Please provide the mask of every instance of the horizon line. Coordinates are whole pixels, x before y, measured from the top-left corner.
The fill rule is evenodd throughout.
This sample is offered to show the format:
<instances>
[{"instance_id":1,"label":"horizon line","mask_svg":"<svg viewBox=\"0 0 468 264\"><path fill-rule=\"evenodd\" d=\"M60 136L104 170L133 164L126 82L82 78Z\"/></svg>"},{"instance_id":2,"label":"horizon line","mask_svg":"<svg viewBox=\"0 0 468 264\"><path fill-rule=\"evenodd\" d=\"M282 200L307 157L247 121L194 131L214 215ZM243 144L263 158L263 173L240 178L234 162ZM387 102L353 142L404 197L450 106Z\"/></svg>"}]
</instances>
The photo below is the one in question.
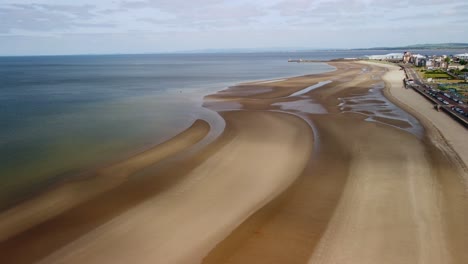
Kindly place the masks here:
<instances>
[{"instance_id":1,"label":"horizon line","mask_svg":"<svg viewBox=\"0 0 468 264\"><path fill-rule=\"evenodd\" d=\"M147 55L164 55L187 54L237 54L260 53L276 52L283 53L305 52L322 51L339 51L378 50L388 50L409 49L407 50L418 49L435 50L439 49L456 50L468 50L468 43L444 43L442 44L418 44L405 46L385 47L357 48L300 48L296 47L272 48L224 48L202 49L192 50L170 51L135 52L109 53L83 53L43 54L27 54L5 55L0 54L0 57L47 57L70 56L102 56ZM445 45L449 45L451 44L466 44L466 46L439 47L430 47L430 46Z\"/></svg>"}]
</instances>

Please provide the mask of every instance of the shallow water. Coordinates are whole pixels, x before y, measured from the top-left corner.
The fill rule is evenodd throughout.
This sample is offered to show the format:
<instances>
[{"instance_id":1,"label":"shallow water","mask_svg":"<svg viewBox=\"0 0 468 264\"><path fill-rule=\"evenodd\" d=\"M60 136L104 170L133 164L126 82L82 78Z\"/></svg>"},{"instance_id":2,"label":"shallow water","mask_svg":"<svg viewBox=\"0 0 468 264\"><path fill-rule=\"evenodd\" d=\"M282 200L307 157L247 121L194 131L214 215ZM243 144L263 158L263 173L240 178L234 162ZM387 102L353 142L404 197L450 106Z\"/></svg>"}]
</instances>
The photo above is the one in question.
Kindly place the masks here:
<instances>
[{"instance_id":1,"label":"shallow water","mask_svg":"<svg viewBox=\"0 0 468 264\"><path fill-rule=\"evenodd\" d=\"M292 94L289 96L300 96L305 94L315 89L319 88L332 82L333 81L328 80L327 81L323 81L316 84L308 87Z\"/></svg>"},{"instance_id":2,"label":"shallow water","mask_svg":"<svg viewBox=\"0 0 468 264\"><path fill-rule=\"evenodd\" d=\"M335 70L331 66L321 63L287 63L288 58L296 58L325 60L338 58L390 53L384 50L289 52L266 53L229 54L104 55L98 56L0 57L0 209L6 200L22 196L37 187L47 185L53 180L77 173L89 168L125 157L134 152L158 143L187 128L195 119L202 118L216 120L208 110L201 107L203 96L242 82L260 81ZM304 105L282 105L284 109L313 112L322 111L316 107L304 109L310 102L304 102ZM448 52L427 50L414 53L441 54ZM385 108L376 113L391 115Z\"/></svg>"},{"instance_id":3,"label":"shallow water","mask_svg":"<svg viewBox=\"0 0 468 264\"><path fill-rule=\"evenodd\" d=\"M46 185L67 175L72 175L95 166L125 157L134 152L161 142L182 131L198 118L217 120L209 110L201 107L203 96L240 82L316 73L333 70L331 66L321 63L296 64L288 63L284 54L236 54L228 55L204 54L182 55L140 55L84 56L20 57L0 57L0 187L0 208L7 200L24 195L34 188ZM222 123L214 126L222 128Z\"/></svg>"},{"instance_id":4,"label":"shallow water","mask_svg":"<svg viewBox=\"0 0 468 264\"><path fill-rule=\"evenodd\" d=\"M304 99L302 100L290 101L280 102L272 104L272 106L279 106L281 110L287 111L291 111L295 112L313 114L324 114L328 113L327 111L321 104L317 103L310 99Z\"/></svg>"},{"instance_id":5,"label":"shallow water","mask_svg":"<svg viewBox=\"0 0 468 264\"><path fill-rule=\"evenodd\" d=\"M376 82L373 86L366 94L352 96L344 98L340 98L340 102L339 107L342 112L351 112L361 114L367 116L366 121L371 122L376 122L381 123L401 129L422 137L424 132L424 129L418 121L418 120L395 105L384 96L382 92L385 86L383 82Z\"/></svg>"}]
</instances>

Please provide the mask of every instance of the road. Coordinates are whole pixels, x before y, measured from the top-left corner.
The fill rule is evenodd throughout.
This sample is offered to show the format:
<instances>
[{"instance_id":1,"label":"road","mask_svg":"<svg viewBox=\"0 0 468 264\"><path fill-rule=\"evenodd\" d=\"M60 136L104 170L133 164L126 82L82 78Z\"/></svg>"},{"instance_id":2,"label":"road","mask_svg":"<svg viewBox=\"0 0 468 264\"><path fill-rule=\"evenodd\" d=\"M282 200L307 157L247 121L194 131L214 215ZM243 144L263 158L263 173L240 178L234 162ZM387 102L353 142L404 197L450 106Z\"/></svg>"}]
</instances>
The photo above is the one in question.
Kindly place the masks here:
<instances>
[{"instance_id":1,"label":"road","mask_svg":"<svg viewBox=\"0 0 468 264\"><path fill-rule=\"evenodd\" d=\"M468 112L468 108L464 104L460 104L454 101L450 97L446 97L442 91L435 92L436 96L431 97L430 92L433 92L432 88L424 82L424 81L411 65L399 64L405 70L406 74L409 79L413 79L414 84L410 86L416 91L423 95L427 99L434 103L451 117L463 125L468 128L468 116L461 115L452 108L458 107L465 110L463 111L466 113ZM446 100L449 104L447 105L442 102ZM442 98L442 101L436 99L437 97Z\"/></svg>"}]
</instances>

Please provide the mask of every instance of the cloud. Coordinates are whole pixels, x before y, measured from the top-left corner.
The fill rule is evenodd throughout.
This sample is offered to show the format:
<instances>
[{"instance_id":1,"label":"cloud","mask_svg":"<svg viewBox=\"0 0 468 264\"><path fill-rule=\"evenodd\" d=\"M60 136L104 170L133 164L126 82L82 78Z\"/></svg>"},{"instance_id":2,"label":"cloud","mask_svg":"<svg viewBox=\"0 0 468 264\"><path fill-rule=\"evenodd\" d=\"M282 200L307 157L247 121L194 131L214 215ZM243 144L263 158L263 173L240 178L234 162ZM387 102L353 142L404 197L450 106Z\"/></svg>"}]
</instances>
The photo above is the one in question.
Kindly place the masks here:
<instances>
[{"instance_id":1,"label":"cloud","mask_svg":"<svg viewBox=\"0 0 468 264\"><path fill-rule=\"evenodd\" d=\"M213 5L217 5L223 2L222 1L216 0L196 0L192 1L180 0L137 0L135 1L124 1L121 3L121 7L130 9L135 8L155 8L168 11L174 12L178 12L185 11L189 9L202 9Z\"/></svg>"},{"instance_id":2,"label":"cloud","mask_svg":"<svg viewBox=\"0 0 468 264\"><path fill-rule=\"evenodd\" d=\"M92 12L96 7L96 6L88 4L82 5L75 5L53 4L12 4L11 7L15 7L19 9L28 10L33 10L42 11L46 13L57 13L67 15L71 17L80 18L82 19L91 18L95 16Z\"/></svg>"},{"instance_id":3,"label":"cloud","mask_svg":"<svg viewBox=\"0 0 468 264\"><path fill-rule=\"evenodd\" d=\"M463 15L468 15L466 5L463 0L424 0L402 1L374 0L269 0L252 1L242 0L231 1L211 0L117 0L113 1L107 0L96 2L89 0L78 0L73 4L56 4L51 0L36 0L42 2L33 4L15 3L0 5L0 19L4 22L0 26L0 32L12 32L16 30L40 32L69 32L85 33L96 28L101 28L103 32L113 33L126 32L137 30L152 32L158 32L178 29L182 31L221 29L229 30L236 29L264 29L273 28L284 29L288 28L292 29L305 28L313 26L329 27L333 29L344 29L352 27L369 28L382 27L407 23L433 23L424 18L433 15L431 21L445 22L449 21L438 17L455 17L460 21ZM28 0L17 0L24 3Z\"/></svg>"},{"instance_id":4,"label":"cloud","mask_svg":"<svg viewBox=\"0 0 468 264\"><path fill-rule=\"evenodd\" d=\"M226 2L215 0L199 0L195 1L173 0L116 1L111 5L96 5L86 0L82 0L75 4L36 3L32 4L20 3L0 4L0 22L4 22L0 26L0 33L10 33L15 34L20 31L24 33L28 32L35 33L42 32L69 33L73 32L80 33L92 32L94 28L101 28L103 33L120 33L138 30L153 32L158 32L176 29L184 31L218 29L222 28L231 29L243 27L254 26L261 18L267 14L258 3L254 4L247 1Z\"/></svg>"},{"instance_id":5,"label":"cloud","mask_svg":"<svg viewBox=\"0 0 468 264\"><path fill-rule=\"evenodd\" d=\"M359 28L363 30L373 28L381 28L383 29L396 26L405 29L410 25L433 25L439 23L450 25L448 17L456 17L459 19L464 16L468 15L468 8L463 7L465 1L457 0L436 0L432 1L428 0L399 1L377 0L320 0L316 1L298 0L281 0L270 7L271 12L277 12L282 17L287 17L289 21L293 21L291 25L302 27L318 26L327 27L331 29L338 29L345 30L351 28Z\"/></svg>"},{"instance_id":6,"label":"cloud","mask_svg":"<svg viewBox=\"0 0 468 264\"><path fill-rule=\"evenodd\" d=\"M44 32L56 30L66 30L78 27L109 27L110 25L102 23L95 23L89 22L97 16L93 12L95 7L91 5L63 5L41 4L13 4L0 6L0 32L10 32L14 30L35 31Z\"/></svg>"},{"instance_id":7,"label":"cloud","mask_svg":"<svg viewBox=\"0 0 468 264\"><path fill-rule=\"evenodd\" d=\"M391 31L394 39L406 41L410 35L407 30L420 36L433 35L434 28L448 28L452 30L439 30L438 35L446 41L453 40L460 41L460 34L468 16L468 5L465 0L413 0L409 1L387 0L206 0L76 0L58 4L56 0L0 0L0 35L4 37L29 36L53 37L78 35L82 37L89 36L121 36L150 35L166 39L170 49L170 38L179 41L178 35L203 36L200 43L226 45L237 42L243 35L254 46L266 43L291 43L290 46L302 46L297 41L320 41L319 45L347 37L375 42L375 35L381 31L387 32ZM236 36L225 42L216 42L220 37L230 39L226 36ZM263 32L271 32L270 37Z\"/></svg>"},{"instance_id":8,"label":"cloud","mask_svg":"<svg viewBox=\"0 0 468 264\"><path fill-rule=\"evenodd\" d=\"M151 29L158 31L166 29L172 30L177 27L182 31L192 30L197 29L202 30L219 29L232 30L230 29L245 28L260 23L259 20L268 14L260 6L249 3L238 2L236 3L220 3L220 1L207 0L190 2L178 1L163 1L159 0L155 1L123 2L121 8L127 8L127 12L135 12L143 10L152 10L153 13L159 12L159 14L144 15L142 13L136 20L154 25Z\"/></svg>"}]
</instances>

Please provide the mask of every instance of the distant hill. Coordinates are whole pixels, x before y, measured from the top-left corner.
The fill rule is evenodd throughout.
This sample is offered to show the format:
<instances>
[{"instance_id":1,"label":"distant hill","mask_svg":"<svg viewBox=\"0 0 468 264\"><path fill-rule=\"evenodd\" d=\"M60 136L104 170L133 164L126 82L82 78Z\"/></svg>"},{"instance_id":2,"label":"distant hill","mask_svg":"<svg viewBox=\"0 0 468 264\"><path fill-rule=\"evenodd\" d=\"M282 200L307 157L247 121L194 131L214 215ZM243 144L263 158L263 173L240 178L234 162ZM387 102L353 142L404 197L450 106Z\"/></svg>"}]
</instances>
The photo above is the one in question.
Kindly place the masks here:
<instances>
[{"instance_id":1,"label":"distant hill","mask_svg":"<svg viewBox=\"0 0 468 264\"><path fill-rule=\"evenodd\" d=\"M409 49L407 50L422 49L468 49L468 43L442 43L438 44L418 44L405 46L397 47L377 47L366 49L363 50L374 50L378 49L389 50L402 50Z\"/></svg>"},{"instance_id":2,"label":"distant hill","mask_svg":"<svg viewBox=\"0 0 468 264\"><path fill-rule=\"evenodd\" d=\"M212 49L208 49L188 50L173 52L174 53L246 53L279 52L300 52L323 51L335 51L358 50L396 50L400 51L409 50L438 50L436 49L445 50L459 50L468 49L468 43L442 43L438 44L418 44L405 46L391 47L383 47L361 48L352 48L348 49L342 48L317 48L295 47L281 47L259 48L252 48Z\"/></svg>"}]
</instances>

